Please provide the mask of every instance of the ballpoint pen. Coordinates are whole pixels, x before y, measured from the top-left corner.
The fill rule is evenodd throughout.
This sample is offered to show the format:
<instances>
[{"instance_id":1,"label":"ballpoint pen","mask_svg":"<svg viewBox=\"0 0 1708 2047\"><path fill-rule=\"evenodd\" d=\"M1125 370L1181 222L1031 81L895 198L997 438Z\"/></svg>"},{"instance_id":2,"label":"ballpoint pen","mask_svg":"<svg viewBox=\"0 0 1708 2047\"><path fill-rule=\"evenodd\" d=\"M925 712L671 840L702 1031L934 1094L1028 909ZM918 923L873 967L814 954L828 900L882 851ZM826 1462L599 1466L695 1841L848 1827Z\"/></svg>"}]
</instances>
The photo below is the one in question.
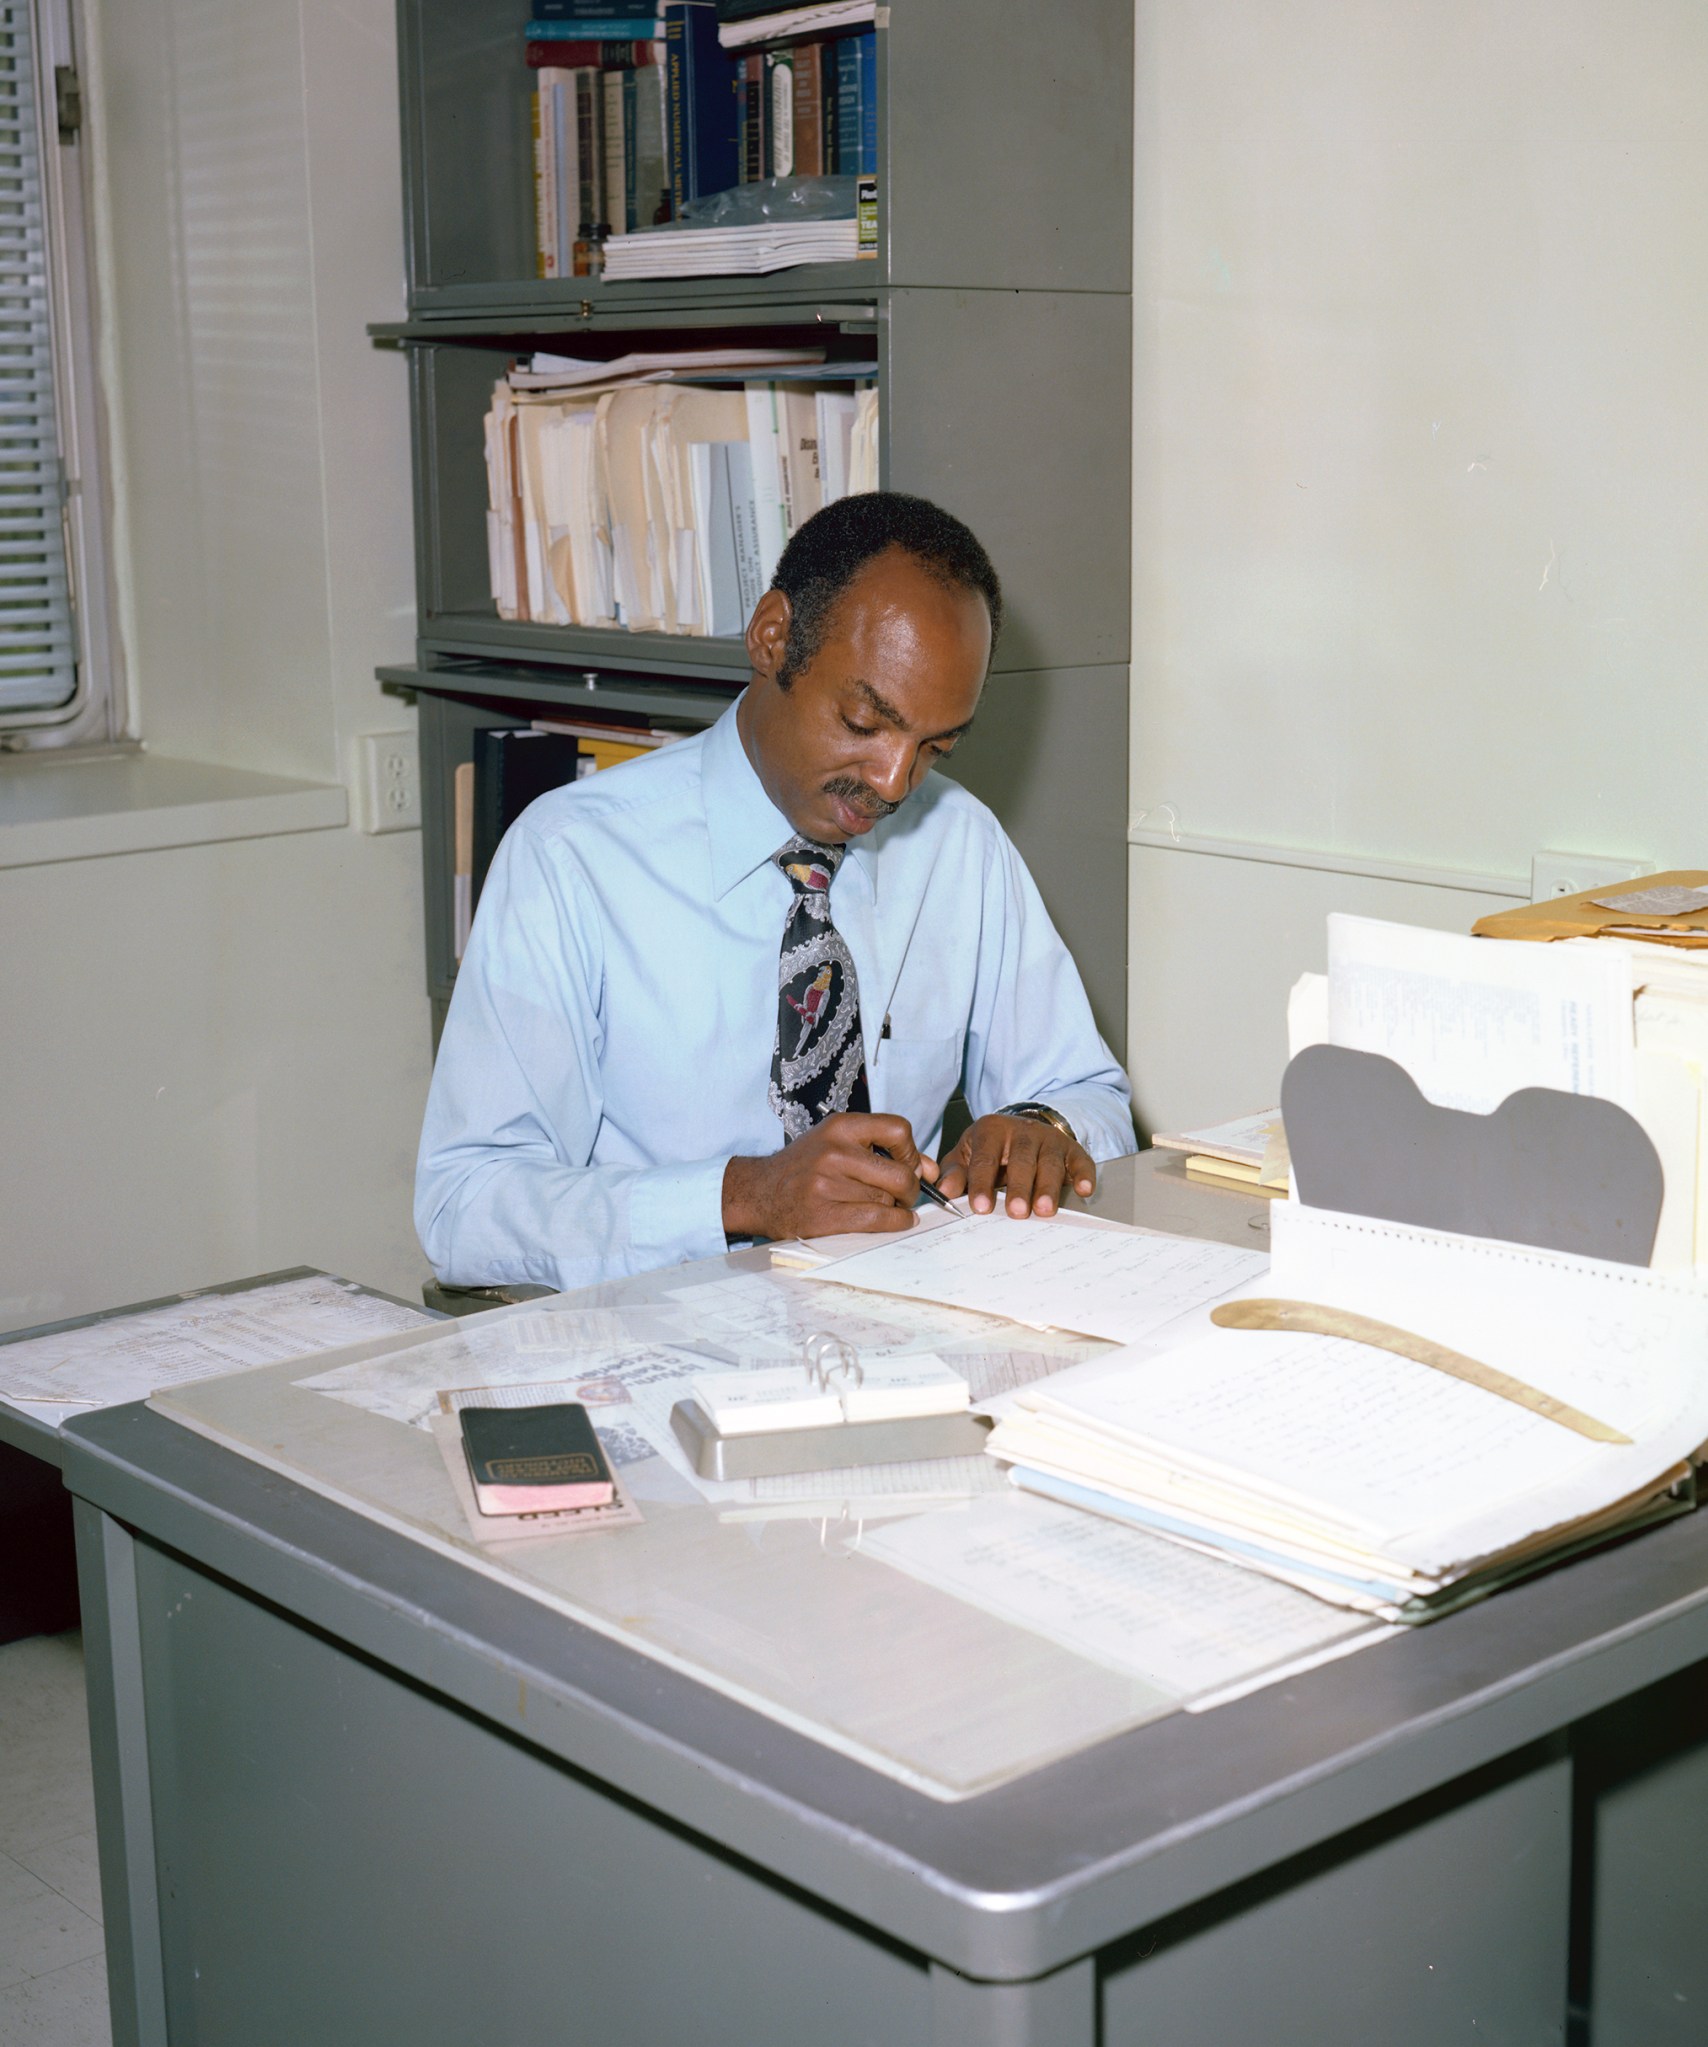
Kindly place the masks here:
<instances>
[{"instance_id":1,"label":"ballpoint pen","mask_svg":"<svg viewBox=\"0 0 1708 2047\"><path fill-rule=\"evenodd\" d=\"M934 1185L921 1177L919 1183L921 1193L937 1206L947 1211L952 1211L952 1204L948 1197L943 1196ZM891 1154L884 1147L873 1146L872 1150L877 1157L894 1162Z\"/></svg>"}]
</instances>

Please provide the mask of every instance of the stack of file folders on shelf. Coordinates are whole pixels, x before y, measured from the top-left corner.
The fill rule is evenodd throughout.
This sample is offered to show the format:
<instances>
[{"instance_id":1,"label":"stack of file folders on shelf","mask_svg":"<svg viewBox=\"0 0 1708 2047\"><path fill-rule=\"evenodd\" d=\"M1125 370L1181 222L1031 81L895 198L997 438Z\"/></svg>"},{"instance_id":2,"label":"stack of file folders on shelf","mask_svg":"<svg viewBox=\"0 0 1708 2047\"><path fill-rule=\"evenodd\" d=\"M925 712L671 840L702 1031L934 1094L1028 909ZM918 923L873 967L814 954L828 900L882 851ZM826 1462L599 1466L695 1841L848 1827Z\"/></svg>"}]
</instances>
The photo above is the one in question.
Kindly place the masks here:
<instances>
[{"instance_id":1,"label":"stack of file folders on shelf","mask_svg":"<svg viewBox=\"0 0 1708 2047\"><path fill-rule=\"evenodd\" d=\"M632 357L610 363L539 354L496 385L485 429L490 583L499 617L522 621L692 635L739 636L794 532L829 502L878 487L878 393L860 365L828 364L806 351L717 349ZM704 378L738 379L748 365L764 379L715 384Z\"/></svg>"}]
</instances>

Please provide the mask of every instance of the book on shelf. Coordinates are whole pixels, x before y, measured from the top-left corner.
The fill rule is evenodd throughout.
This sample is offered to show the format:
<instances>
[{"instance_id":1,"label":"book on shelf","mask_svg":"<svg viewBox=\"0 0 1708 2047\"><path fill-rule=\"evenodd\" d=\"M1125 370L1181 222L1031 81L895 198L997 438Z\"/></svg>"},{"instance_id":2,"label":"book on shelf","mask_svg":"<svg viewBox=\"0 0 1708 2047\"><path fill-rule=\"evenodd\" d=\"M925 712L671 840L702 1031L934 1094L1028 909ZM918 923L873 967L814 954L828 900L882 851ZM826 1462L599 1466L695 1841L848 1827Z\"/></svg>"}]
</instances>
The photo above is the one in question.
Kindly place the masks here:
<instances>
[{"instance_id":1,"label":"book on shelf","mask_svg":"<svg viewBox=\"0 0 1708 2047\"><path fill-rule=\"evenodd\" d=\"M765 124L762 100L764 59L761 54L753 54L741 60L738 73L738 158L741 182L756 183L768 174L764 161L764 142Z\"/></svg>"},{"instance_id":2,"label":"book on shelf","mask_svg":"<svg viewBox=\"0 0 1708 2047\"><path fill-rule=\"evenodd\" d=\"M688 735L685 730L586 717L541 717L524 727L485 728L473 736L473 759L455 766L453 777L452 956L459 963L464 956L480 891L494 854L505 833L534 800L556 788L648 754Z\"/></svg>"},{"instance_id":3,"label":"book on shelf","mask_svg":"<svg viewBox=\"0 0 1708 2047\"><path fill-rule=\"evenodd\" d=\"M609 0L534 0L531 11L536 18L556 24L586 20L600 21L629 12L639 13L645 10L639 7L626 8Z\"/></svg>"},{"instance_id":4,"label":"book on shelf","mask_svg":"<svg viewBox=\"0 0 1708 2047\"><path fill-rule=\"evenodd\" d=\"M473 736L473 805L470 894L472 915L492 859L506 831L532 802L547 792L577 779L580 743L574 737L538 731L528 727L499 727L479 729Z\"/></svg>"},{"instance_id":5,"label":"book on shelf","mask_svg":"<svg viewBox=\"0 0 1708 2047\"><path fill-rule=\"evenodd\" d=\"M453 776L453 845L452 954L455 961L460 962L466 950L473 914L473 852L475 797L475 767L472 761L457 764Z\"/></svg>"},{"instance_id":6,"label":"book on shelf","mask_svg":"<svg viewBox=\"0 0 1708 2047\"><path fill-rule=\"evenodd\" d=\"M718 41L716 12L702 0L672 0L666 11L665 41L668 108L670 218L677 218L690 201L737 184L740 172L734 61Z\"/></svg>"},{"instance_id":7,"label":"book on shelf","mask_svg":"<svg viewBox=\"0 0 1708 2047\"><path fill-rule=\"evenodd\" d=\"M526 60L536 84L531 129L534 136L536 274L542 277L598 275L602 246L608 235L636 232L670 218L668 88L661 23L658 38L528 42Z\"/></svg>"},{"instance_id":8,"label":"book on shelf","mask_svg":"<svg viewBox=\"0 0 1708 2047\"><path fill-rule=\"evenodd\" d=\"M737 55L740 176L744 184L772 178L869 175L877 171L876 37L870 32L748 50Z\"/></svg>"},{"instance_id":9,"label":"book on shelf","mask_svg":"<svg viewBox=\"0 0 1708 2047\"><path fill-rule=\"evenodd\" d=\"M525 26L525 66L534 88L530 119L536 274L546 280L605 274L617 280L692 275L760 275L805 263L840 262L875 252L875 191L853 190L845 203L814 189L815 210L851 208L840 220L792 217L787 186L773 218L690 223L693 205L742 186L775 180L876 177L876 37L870 15L816 7L739 23L743 48L729 49L710 0L663 0L655 15L540 13Z\"/></svg>"},{"instance_id":10,"label":"book on shelf","mask_svg":"<svg viewBox=\"0 0 1708 2047\"><path fill-rule=\"evenodd\" d=\"M630 75L586 66L573 69L546 67L537 71L531 118L534 171L536 274L544 279L592 275L597 266L597 248L608 231L608 168L605 119L608 86Z\"/></svg>"},{"instance_id":11,"label":"book on shelf","mask_svg":"<svg viewBox=\"0 0 1708 2047\"><path fill-rule=\"evenodd\" d=\"M536 276L551 279L563 274L563 254L558 231L559 182L556 91L559 73L553 70L542 74L542 82L536 87L531 104L532 171L535 220Z\"/></svg>"},{"instance_id":12,"label":"book on shelf","mask_svg":"<svg viewBox=\"0 0 1708 2047\"><path fill-rule=\"evenodd\" d=\"M608 13L600 17L577 17L562 19L534 18L527 23L525 35L528 42L573 41L646 41L664 37L665 17L650 15L613 16Z\"/></svg>"},{"instance_id":13,"label":"book on shelf","mask_svg":"<svg viewBox=\"0 0 1708 2047\"><path fill-rule=\"evenodd\" d=\"M584 742L583 752L599 767L618 764L622 760L637 757L690 736L686 729L630 724L606 720L546 717L532 720L532 729L538 732L572 736ZM581 779L581 769L578 763L577 779Z\"/></svg>"},{"instance_id":14,"label":"book on shelf","mask_svg":"<svg viewBox=\"0 0 1708 2047\"><path fill-rule=\"evenodd\" d=\"M616 388L515 391L507 379L497 384L486 422L490 586L500 618L694 636L740 634L791 535L824 504L878 484L878 396L870 383L757 380L722 385L635 381Z\"/></svg>"},{"instance_id":15,"label":"book on shelf","mask_svg":"<svg viewBox=\"0 0 1708 2047\"><path fill-rule=\"evenodd\" d=\"M791 168L796 176L815 177L825 175L823 96L825 43L811 40L793 48Z\"/></svg>"},{"instance_id":16,"label":"book on shelf","mask_svg":"<svg viewBox=\"0 0 1708 2047\"><path fill-rule=\"evenodd\" d=\"M794 156L795 54L792 48L766 51L764 55L764 110L766 126L764 156L769 175L780 178L796 174Z\"/></svg>"},{"instance_id":17,"label":"book on shelf","mask_svg":"<svg viewBox=\"0 0 1708 2047\"><path fill-rule=\"evenodd\" d=\"M614 71L656 64L658 44L654 39L604 39L577 38L567 39L530 40L525 45L525 60L528 69L595 67Z\"/></svg>"}]
</instances>

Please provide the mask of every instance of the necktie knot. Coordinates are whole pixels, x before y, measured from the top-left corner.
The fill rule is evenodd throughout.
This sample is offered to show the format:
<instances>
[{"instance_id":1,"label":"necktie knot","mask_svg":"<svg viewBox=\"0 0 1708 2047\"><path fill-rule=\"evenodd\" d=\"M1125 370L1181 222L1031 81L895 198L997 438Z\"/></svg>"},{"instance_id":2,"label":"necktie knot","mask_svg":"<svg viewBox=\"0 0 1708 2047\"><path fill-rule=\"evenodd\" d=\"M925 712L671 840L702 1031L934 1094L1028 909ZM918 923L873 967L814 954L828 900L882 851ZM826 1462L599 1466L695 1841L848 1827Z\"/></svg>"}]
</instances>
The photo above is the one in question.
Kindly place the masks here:
<instances>
[{"instance_id":1,"label":"necktie knot","mask_svg":"<svg viewBox=\"0 0 1708 2047\"><path fill-rule=\"evenodd\" d=\"M772 858L798 895L826 895L846 853L846 846L823 845L795 835Z\"/></svg>"}]
</instances>

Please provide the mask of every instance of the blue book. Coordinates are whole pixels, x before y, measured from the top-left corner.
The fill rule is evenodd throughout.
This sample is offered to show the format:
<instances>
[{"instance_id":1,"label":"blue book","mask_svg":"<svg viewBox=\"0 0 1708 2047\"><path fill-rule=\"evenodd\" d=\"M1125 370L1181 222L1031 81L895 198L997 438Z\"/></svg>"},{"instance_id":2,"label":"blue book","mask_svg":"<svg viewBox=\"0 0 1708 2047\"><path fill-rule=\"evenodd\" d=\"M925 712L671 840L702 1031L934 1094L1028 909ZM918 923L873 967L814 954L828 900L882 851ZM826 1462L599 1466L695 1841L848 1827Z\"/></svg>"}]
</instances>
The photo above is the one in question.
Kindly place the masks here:
<instances>
[{"instance_id":1,"label":"blue book","mask_svg":"<svg viewBox=\"0 0 1708 2047\"><path fill-rule=\"evenodd\" d=\"M719 44L715 0L666 0L665 19L668 133L667 146L673 216L679 218L687 201L734 187L739 182L738 99L739 67L734 57Z\"/></svg>"},{"instance_id":2,"label":"blue book","mask_svg":"<svg viewBox=\"0 0 1708 2047\"><path fill-rule=\"evenodd\" d=\"M858 161L854 168L859 175L875 175L878 167L876 36L874 31L866 31L853 40L857 55L859 103Z\"/></svg>"},{"instance_id":3,"label":"blue book","mask_svg":"<svg viewBox=\"0 0 1708 2047\"><path fill-rule=\"evenodd\" d=\"M533 19L528 22L524 33L527 41L577 41L656 40L665 34L664 22L651 16L620 18L603 16L598 18Z\"/></svg>"},{"instance_id":4,"label":"blue book","mask_svg":"<svg viewBox=\"0 0 1708 2047\"><path fill-rule=\"evenodd\" d=\"M835 76L834 101L835 161L826 166L834 175L852 175L858 172L861 130L858 38L842 37L829 46L834 53Z\"/></svg>"}]
</instances>

